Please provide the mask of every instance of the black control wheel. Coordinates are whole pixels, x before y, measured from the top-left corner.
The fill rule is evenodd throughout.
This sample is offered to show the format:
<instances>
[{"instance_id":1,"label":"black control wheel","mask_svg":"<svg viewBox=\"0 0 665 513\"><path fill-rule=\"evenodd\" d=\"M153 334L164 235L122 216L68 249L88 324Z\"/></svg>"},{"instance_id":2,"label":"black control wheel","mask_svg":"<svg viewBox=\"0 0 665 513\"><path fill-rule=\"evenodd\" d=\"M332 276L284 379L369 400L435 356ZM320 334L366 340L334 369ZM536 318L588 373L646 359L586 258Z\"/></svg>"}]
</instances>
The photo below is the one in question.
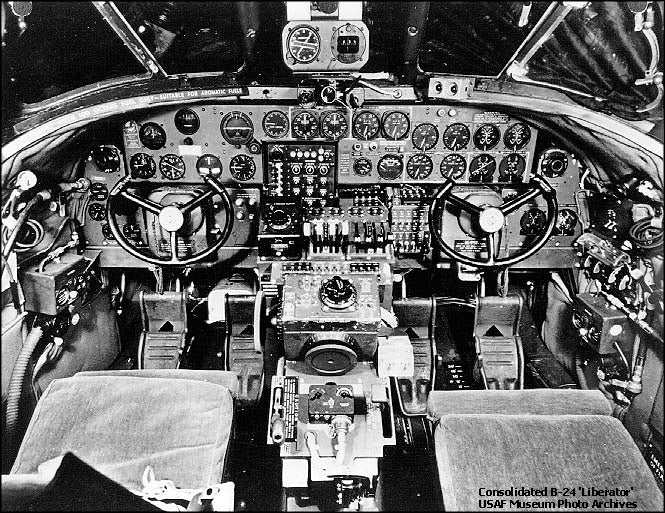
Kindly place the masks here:
<instances>
[{"instance_id":1,"label":"black control wheel","mask_svg":"<svg viewBox=\"0 0 665 513\"><path fill-rule=\"evenodd\" d=\"M435 247L452 259L472 267L484 269L494 269L506 267L517 263L530 257L545 245L555 227L558 215L558 207L555 190L541 176L535 175L526 186L527 191L522 193L498 206L478 206L452 193L455 182L448 179L436 193L430 205L429 214L430 229ZM542 195L547 204L546 221L544 229L536 235L531 245L507 257L499 258L496 254L496 234L505 226L505 218L516 211L522 206L531 200ZM452 203L473 217L483 234L487 254L487 258L471 257L454 249L447 244L442 233L442 220L445 202ZM479 183L477 187L484 187Z\"/></svg>"},{"instance_id":2,"label":"black control wheel","mask_svg":"<svg viewBox=\"0 0 665 513\"><path fill-rule=\"evenodd\" d=\"M204 183L208 186L207 190L190 201L182 205L175 204L163 205L151 200L132 193L127 190L132 181L129 175L119 181L109 193L106 212L109 227L118 244L126 251L136 257L149 263L162 266L183 266L199 262L217 251L227 240L232 230L234 217L232 204L228 193L222 184L210 174L202 176ZM161 228L169 233L169 243L170 257L161 257L149 248L138 249L127 237L120 228L117 218L117 204L120 197L127 200L142 209L155 215ZM216 195L220 196L222 201L222 207L219 212L224 211L226 219L224 226L215 236L214 240L209 242L206 248L185 258L178 257L178 241L181 235L179 233L185 224L185 219L187 215Z\"/></svg>"}]
</instances>

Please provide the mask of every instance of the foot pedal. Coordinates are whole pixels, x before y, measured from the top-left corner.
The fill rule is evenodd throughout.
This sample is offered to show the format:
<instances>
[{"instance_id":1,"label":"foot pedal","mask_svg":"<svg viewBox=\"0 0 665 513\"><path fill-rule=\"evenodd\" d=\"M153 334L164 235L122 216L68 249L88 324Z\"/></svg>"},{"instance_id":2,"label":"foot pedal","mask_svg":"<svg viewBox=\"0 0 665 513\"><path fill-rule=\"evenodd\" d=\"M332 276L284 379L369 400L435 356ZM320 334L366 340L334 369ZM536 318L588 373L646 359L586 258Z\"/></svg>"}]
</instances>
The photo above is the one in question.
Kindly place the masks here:
<instances>
[{"instance_id":1,"label":"foot pedal","mask_svg":"<svg viewBox=\"0 0 665 513\"><path fill-rule=\"evenodd\" d=\"M522 307L522 298L518 296L488 297L478 298L476 310L474 334L477 356L477 369L482 378L486 388L510 390L524 385L520 381L523 375L524 362L521 341L518 331Z\"/></svg>"},{"instance_id":2,"label":"foot pedal","mask_svg":"<svg viewBox=\"0 0 665 513\"><path fill-rule=\"evenodd\" d=\"M143 329L139 344L138 365L140 369L174 369L179 368L181 354L186 342L187 324L186 303L184 293L180 292L149 293L141 292L140 299L143 325Z\"/></svg>"}]
</instances>

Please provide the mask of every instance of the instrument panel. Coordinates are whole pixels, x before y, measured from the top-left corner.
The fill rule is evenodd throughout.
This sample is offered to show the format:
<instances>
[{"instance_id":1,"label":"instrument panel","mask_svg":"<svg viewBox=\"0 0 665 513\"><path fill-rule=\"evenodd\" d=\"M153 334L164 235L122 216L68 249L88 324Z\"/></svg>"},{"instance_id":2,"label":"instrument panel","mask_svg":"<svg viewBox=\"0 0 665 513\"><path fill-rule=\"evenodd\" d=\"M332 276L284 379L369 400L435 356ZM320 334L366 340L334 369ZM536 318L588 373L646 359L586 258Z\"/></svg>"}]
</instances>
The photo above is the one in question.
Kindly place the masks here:
<instances>
[{"instance_id":1,"label":"instrument panel","mask_svg":"<svg viewBox=\"0 0 665 513\"><path fill-rule=\"evenodd\" d=\"M335 207L346 197L363 206L363 201L383 203L390 212L390 231L397 257L417 259L430 251L427 218L428 199L448 177L462 190L476 188L493 190L500 196L511 195L511 185L528 184L533 172L543 175L557 192L559 215L554 235L540 254L538 265L566 266L573 261L572 240L581 233L576 195L580 171L579 161L566 149L539 144L539 130L526 121L504 113L468 107L434 105L370 104L354 110L340 103L306 109L297 105L245 105L199 104L150 112L127 119L121 126L123 148L102 145L92 150L85 173L92 181L86 213L86 239L96 247L115 247L105 221L105 203L110 189L127 173L138 190L150 189L153 198L175 197L172 191L201 183L204 175L213 175L227 188L237 209L234 232L225 247L256 248L263 203L277 201L305 217L308 209ZM507 248L520 246L527 238L542 229L544 218L542 201L536 199L519 210L516 222L506 223L502 244ZM141 232L141 222L128 217L126 230L139 246L155 244ZM461 248L467 244L468 231L462 225L449 228L460 232ZM171 193L154 196L154 189L167 190Z\"/></svg>"}]
</instances>

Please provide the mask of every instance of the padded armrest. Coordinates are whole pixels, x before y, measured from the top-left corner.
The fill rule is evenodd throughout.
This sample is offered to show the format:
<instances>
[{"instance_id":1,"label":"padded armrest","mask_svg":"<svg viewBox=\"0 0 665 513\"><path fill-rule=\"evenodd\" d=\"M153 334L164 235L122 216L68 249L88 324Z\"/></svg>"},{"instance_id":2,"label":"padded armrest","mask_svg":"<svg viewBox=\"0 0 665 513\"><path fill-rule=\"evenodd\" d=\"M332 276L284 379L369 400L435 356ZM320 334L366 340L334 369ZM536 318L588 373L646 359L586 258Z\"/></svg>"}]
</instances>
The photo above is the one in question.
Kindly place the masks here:
<instances>
[{"instance_id":1,"label":"padded armrest","mask_svg":"<svg viewBox=\"0 0 665 513\"><path fill-rule=\"evenodd\" d=\"M162 378L173 379L183 379L206 382L226 387L231 392L234 397L237 397L239 391L238 376L234 373L229 371L209 370L179 369L136 369L132 370L121 370L93 371L79 372L73 377L92 377L96 376L121 377Z\"/></svg>"},{"instance_id":2,"label":"padded armrest","mask_svg":"<svg viewBox=\"0 0 665 513\"><path fill-rule=\"evenodd\" d=\"M472 390L450 391L433 391L429 394L428 405L428 415L433 421L437 421L443 416L453 414L473 414L534 415L611 415L612 410L606 398L597 390L555 389L531 389L527 390Z\"/></svg>"}]
</instances>

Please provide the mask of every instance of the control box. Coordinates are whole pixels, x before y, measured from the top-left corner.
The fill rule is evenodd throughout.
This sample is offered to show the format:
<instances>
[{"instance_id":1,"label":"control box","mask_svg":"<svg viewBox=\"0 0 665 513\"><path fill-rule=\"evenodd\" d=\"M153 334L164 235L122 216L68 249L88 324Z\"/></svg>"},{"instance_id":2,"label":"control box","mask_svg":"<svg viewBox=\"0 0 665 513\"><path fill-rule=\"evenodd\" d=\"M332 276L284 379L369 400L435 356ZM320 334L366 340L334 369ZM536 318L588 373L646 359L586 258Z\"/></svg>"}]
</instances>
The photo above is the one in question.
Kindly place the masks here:
<instances>
[{"instance_id":1,"label":"control box","mask_svg":"<svg viewBox=\"0 0 665 513\"><path fill-rule=\"evenodd\" d=\"M300 202L297 198L289 199L277 197L267 197L264 201L261 210L258 239L259 253L260 260L297 260L301 258L302 252L302 218L300 206Z\"/></svg>"},{"instance_id":2,"label":"control box","mask_svg":"<svg viewBox=\"0 0 665 513\"><path fill-rule=\"evenodd\" d=\"M621 347L633 343L635 334L633 326L625 314L609 305L602 296L598 296L588 293L582 293L577 295L574 302L573 323L577 329L581 339L588 345L600 354L610 354L616 352L615 343Z\"/></svg>"},{"instance_id":3,"label":"control box","mask_svg":"<svg viewBox=\"0 0 665 513\"><path fill-rule=\"evenodd\" d=\"M335 415L346 415L351 417L355 414L353 391L351 387L347 386L328 384L322 385L310 385L309 389L308 412L309 422L329 422Z\"/></svg>"}]
</instances>

